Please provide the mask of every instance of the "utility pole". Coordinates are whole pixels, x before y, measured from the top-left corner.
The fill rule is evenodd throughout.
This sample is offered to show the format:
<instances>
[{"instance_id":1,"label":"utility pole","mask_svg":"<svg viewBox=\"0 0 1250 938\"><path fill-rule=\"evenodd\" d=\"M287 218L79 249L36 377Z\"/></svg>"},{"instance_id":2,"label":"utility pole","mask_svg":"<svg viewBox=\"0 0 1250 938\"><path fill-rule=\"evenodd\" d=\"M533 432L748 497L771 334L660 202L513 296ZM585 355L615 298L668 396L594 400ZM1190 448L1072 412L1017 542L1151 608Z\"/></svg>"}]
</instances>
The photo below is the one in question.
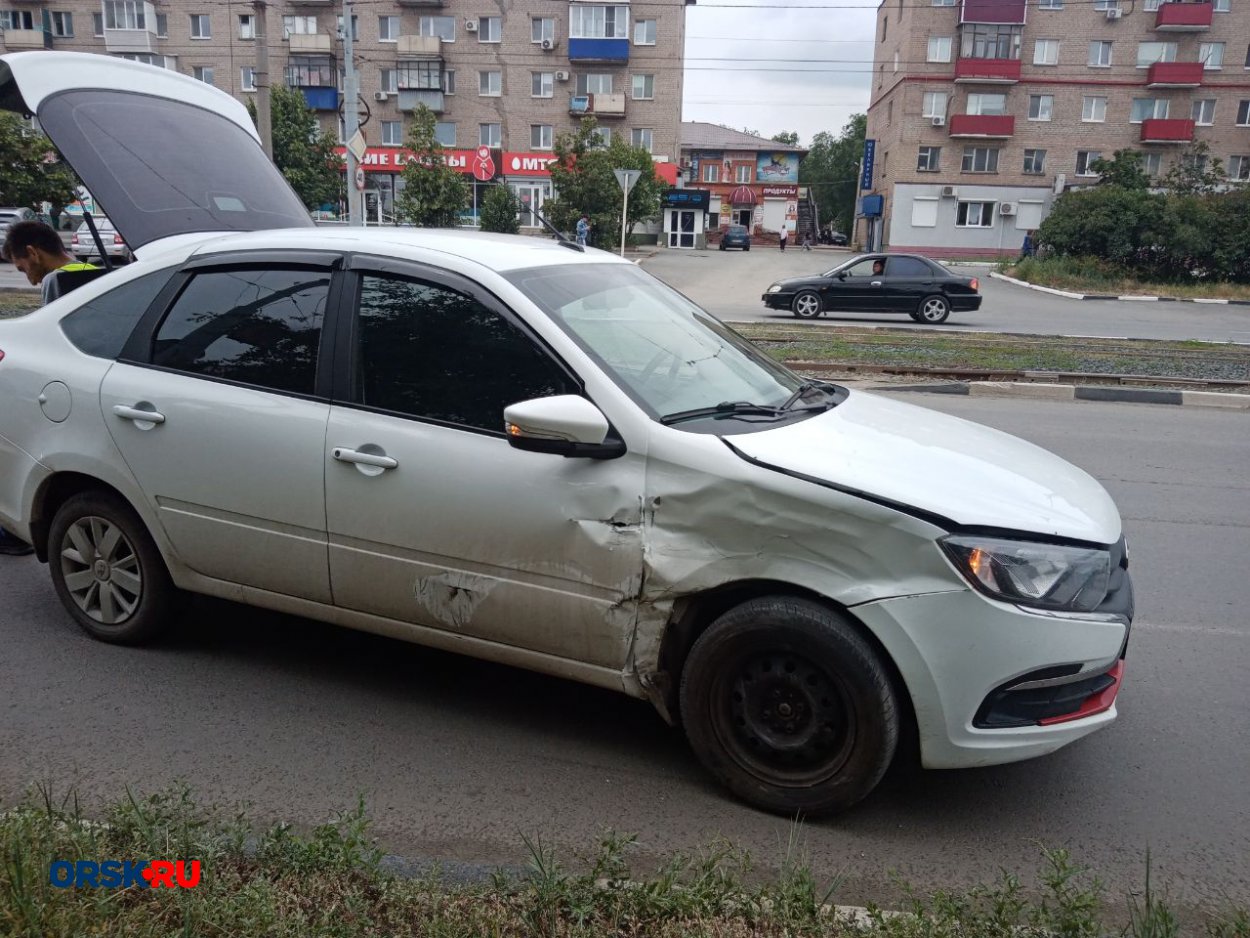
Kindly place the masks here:
<instances>
[{"instance_id":1,"label":"utility pole","mask_svg":"<svg viewBox=\"0 0 1250 938\"><path fill-rule=\"evenodd\" d=\"M848 240L848 247L852 247L856 244L857 212L859 201L862 172L862 160L857 160L856 165L856 171L853 189L852 205L852 209L850 217L850 228ZM871 246L867 246L867 250L871 250Z\"/></svg>"},{"instance_id":2,"label":"utility pole","mask_svg":"<svg viewBox=\"0 0 1250 938\"><path fill-rule=\"evenodd\" d=\"M359 120L358 105L359 93L358 78L354 64L351 6L353 0L342 0L342 12L344 47L344 91L345 139L350 143L359 131ZM363 227L362 193L355 183L359 168L359 163L349 144L346 152L347 186L349 227Z\"/></svg>"},{"instance_id":3,"label":"utility pole","mask_svg":"<svg viewBox=\"0 0 1250 938\"><path fill-rule=\"evenodd\" d=\"M266 0L253 0L254 36L256 59L254 69L254 86L256 90L256 107L259 133L263 150L267 157L273 160L272 127L270 100L270 91L271 85L269 77L267 34L266 26L267 12Z\"/></svg>"}]
</instances>

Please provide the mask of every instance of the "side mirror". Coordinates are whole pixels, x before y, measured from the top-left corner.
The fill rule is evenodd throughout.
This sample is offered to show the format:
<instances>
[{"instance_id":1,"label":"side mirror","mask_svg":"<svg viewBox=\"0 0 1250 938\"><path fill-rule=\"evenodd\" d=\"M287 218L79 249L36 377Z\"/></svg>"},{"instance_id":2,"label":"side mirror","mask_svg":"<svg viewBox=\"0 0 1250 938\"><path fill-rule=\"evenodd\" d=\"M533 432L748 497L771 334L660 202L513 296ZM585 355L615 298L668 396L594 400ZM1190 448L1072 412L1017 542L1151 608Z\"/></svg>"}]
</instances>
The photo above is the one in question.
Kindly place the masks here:
<instances>
[{"instance_id":1,"label":"side mirror","mask_svg":"<svg viewBox=\"0 0 1250 938\"><path fill-rule=\"evenodd\" d=\"M623 440L607 438L610 427L607 419L596 406L584 398L576 395L561 395L524 401L506 407L504 411L505 429L510 445L517 449L570 457L609 459L623 455L626 450Z\"/></svg>"},{"instance_id":2,"label":"side mirror","mask_svg":"<svg viewBox=\"0 0 1250 938\"><path fill-rule=\"evenodd\" d=\"M837 274L837 279L843 281L847 278L848 274L844 271Z\"/></svg>"}]
</instances>

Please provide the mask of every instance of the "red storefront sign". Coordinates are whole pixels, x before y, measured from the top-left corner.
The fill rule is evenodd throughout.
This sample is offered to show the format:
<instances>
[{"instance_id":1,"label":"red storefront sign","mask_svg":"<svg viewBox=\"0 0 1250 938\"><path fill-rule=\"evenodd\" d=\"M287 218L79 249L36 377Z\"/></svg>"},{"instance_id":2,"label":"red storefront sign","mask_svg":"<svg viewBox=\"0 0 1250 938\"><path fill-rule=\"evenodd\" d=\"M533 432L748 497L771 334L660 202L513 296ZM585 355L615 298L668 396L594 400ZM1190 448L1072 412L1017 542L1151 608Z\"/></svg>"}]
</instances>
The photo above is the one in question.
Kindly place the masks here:
<instances>
[{"instance_id":1,"label":"red storefront sign","mask_svg":"<svg viewBox=\"0 0 1250 938\"><path fill-rule=\"evenodd\" d=\"M786 198L790 199L797 198L798 192L798 185L766 185L762 187L762 195L766 198Z\"/></svg>"},{"instance_id":2,"label":"red storefront sign","mask_svg":"<svg viewBox=\"0 0 1250 938\"><path fill-rule=\"evenodd\" d=\"M487 150L487 157L496 165L492 173L509 176L548 178L550 165L558 159L553 155L506 151L501 153L480 147ZM413 151L399 147L369 147L360 165L366 173L400 173L409 162L419 159ZM456 150L448 149L443 151L445 162L454 168L481 179L475 170L479 150ZM655 165L656 175L673 186L676 182L677 165L658 161ZM335 153L345 158L345 147L337 147Z\"/></svg>"}]
</instances>

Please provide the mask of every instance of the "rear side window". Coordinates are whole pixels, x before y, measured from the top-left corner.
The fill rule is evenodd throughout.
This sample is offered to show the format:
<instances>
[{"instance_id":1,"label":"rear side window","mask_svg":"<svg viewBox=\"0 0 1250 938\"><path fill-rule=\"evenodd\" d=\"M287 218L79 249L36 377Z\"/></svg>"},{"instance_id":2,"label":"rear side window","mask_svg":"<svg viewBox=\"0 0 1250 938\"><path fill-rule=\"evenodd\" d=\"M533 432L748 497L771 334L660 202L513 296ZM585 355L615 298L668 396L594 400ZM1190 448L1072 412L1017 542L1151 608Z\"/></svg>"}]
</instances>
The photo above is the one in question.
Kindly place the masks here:
<instances>
[{"instance_id":1,"label":"rear side window","mask_svg":"<svg viewBox=\"0 0 1250 938\"><path fill-rule=\"evenodd\" d=\"M921 277L930 278L934 276L934 272L924 261L917 258L903 257L889 258L887 272L890 276L909 277Z\"/></svg>"},{"instance_id":2,"label":"rear side window","mask_svg":"<svg viewBox=\"0 0 1250 938\"><path fill-rule=\"evenodd\" d=\"M173 267L139 277L86 303L60 320L61 330L74 346L88 355L113 359L119 356L135 326L170 278Z\"/></svg>"},{"instance_id":3,"label":"rear side window","mask_svg":"<svg viewBox=\"0 0 1250 938\"><path fill-rule=\"evenodd\" d=\"M200 273L189 282L160 326L155 338L151 363L179 371L291 393L312 394L314 390L317 354L331 280L330 271L300 269L244 269Z\"/></svg>"}]
</instances>

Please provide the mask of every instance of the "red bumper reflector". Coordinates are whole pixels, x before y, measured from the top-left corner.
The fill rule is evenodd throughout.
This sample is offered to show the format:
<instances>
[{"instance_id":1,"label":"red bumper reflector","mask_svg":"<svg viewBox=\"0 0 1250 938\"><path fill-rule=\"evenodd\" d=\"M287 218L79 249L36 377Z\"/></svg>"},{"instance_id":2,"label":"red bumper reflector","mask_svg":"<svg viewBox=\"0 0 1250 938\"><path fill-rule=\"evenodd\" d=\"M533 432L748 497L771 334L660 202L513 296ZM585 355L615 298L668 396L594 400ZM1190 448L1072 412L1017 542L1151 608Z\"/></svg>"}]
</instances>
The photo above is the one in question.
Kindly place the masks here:
<instances>
[{"instance_id":1,"label":"red bumper reflector","mask_svg":"<svg viewBox=\"0 0 1250 938\"><path fill-rule=\"evenodd\" d=\"M1107 674L1113 679L1113 683L1103 690L1086 698L1078 709L1068 714L1047 718L1038 721L1038 725L1047 726L1082 719L1109 710L1112 706L1122 682L1124 667L1124 660L1119 660Z\"/></svg>"}]
</instances>

